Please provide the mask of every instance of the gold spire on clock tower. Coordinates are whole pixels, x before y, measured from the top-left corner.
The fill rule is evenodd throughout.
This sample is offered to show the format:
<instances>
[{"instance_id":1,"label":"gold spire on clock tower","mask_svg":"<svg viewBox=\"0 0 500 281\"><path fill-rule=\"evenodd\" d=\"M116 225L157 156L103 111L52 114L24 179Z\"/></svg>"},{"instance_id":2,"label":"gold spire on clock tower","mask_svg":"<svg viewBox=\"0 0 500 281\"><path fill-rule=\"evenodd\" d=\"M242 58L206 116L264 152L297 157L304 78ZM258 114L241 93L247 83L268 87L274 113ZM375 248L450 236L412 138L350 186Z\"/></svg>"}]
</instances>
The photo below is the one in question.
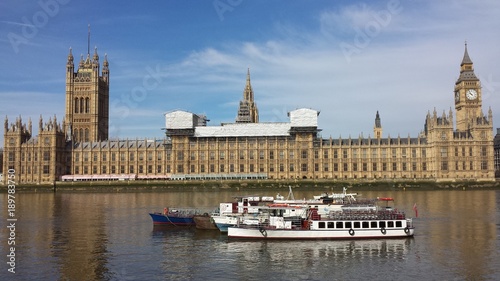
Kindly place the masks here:
<instances>
[{"instance_id":1,"label":"gold spire on clock tower","mask_svg":"<svg viewBox=\"0 0 500 281\"><path fill-rule=\"evenodd\" d=\"M482 114L481 110L482 102L480 81L476 76L474 72L473 63L469 56L467 48L467 43L465 43L465 49L463 59L460 65L460 74L455 84L455 88L454 92L455 96L456 122L456 127L457 131L465 131L470 130L474 120Z\"/></svg>"}]
</instances>

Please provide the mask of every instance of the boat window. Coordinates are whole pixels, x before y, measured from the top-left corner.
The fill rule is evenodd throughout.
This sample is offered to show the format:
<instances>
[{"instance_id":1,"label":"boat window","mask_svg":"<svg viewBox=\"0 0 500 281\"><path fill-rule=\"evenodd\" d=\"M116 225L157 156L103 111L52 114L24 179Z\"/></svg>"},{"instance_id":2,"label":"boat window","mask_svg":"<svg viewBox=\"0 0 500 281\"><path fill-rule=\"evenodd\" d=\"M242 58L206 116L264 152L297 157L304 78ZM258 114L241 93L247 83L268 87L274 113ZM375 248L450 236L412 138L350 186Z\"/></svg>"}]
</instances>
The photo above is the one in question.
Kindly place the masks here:
<instances>
[{"instance_id":1,"label":"boat window","mask_svg":"<svg viewBox=\"0 0 500 281\"><path fill-rule=\"evenodd\" d=\"M334 222L327 222L327 228L334 228Z\"/></svg>"},{"instance_id":2,"label":"boat window","mask_svg":"<svg viewBox=\"0 0 500 281\"><path fill-rule=\"evenodd\" d=\"M336 222L336 228L343 228L343 222Z\"/></svg>"},{"instance_id":3,"label":"boat window","mask_svg":"<svg viewBox=\"0 0 500 281\"><path fill-rule=\"evenodd\" d=\"M352 222L345 222L345 228L352 228Z\"/></svg>"},{"instance_id":4,"label":"boat window","mask_svg":"<svg viewBox=\"0 0 500 281\"><path fill-rule=\"evenodd\" d=\"M376 221L372 221L371 224L371 228L377 228L377 222Z\"/></svg>"},{"instance_id":5,"label":"boat window","mask_svg":"<svg viewBox=\"0 0 500 281\"><path fill-rule=\"evenodd\" d=\"M388 221L387 223L387 227L392 227L390 228L394 227L394 221Z\"/></svg>"},{"instance_id":6,"label":"boat window","mask_svg":"<svg viewBox=\"0 0 500 281\"><path fill-rule=\"evenodd\" d=\"M380 229L381 228L385 228L386 226L386 222L384 221L380 221L379 224Z\"/></svg>"},{"instance_id":7,"label":"boat window","mask_svg":"<svg viewBox=\"0 0 500 281\"><path fill-rule=\"evenodd\" d=\"M396 221L396 227L402 227L402 221Z\"/></svg>"},{"instance_id":8,"label":"boat window","mask_svg":"<svg viewBox=\"0 0 500 281\"><path fill-rule=\"evenodd\" d=\"M318 228L325 228L325 222L318 222Z\"/></svg>"},{"instance_id":9,"label":"boat window","mask_svg":"<svg viewBox=\"0 0 500 281\"><path fill-rule=\"evenodd\" d=\"M360 228L361 227L361 223L359 221L355 221L357 222L354 222L354 228Z\"/></svg>"},{"instance_id":10,"label":"boat window","mask_svg":"<svg viewBox=\"0 0 500 281\"><path fill-rule=\"evenodd\" d=\"M362 224L362 228L369 228L369 222L365 221L363 221Z\"/></svg>"}]
</instances>

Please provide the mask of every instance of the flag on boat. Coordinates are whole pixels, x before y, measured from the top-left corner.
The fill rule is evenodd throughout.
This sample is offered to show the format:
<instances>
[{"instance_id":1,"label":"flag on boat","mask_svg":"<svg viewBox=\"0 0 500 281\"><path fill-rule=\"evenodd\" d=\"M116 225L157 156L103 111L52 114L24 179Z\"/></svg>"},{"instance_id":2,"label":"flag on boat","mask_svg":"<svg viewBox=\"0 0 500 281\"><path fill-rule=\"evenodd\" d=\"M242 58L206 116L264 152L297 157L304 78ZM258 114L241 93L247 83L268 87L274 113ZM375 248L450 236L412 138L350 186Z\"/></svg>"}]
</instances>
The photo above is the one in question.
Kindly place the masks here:
<instances>
[{"instance_id":1,"label":"flag on boat","mask_svg":"<svg viewBox=\"0 0 500 281\"><path fill-rule=\"evenodd\" d=\"M413 207L413 209L415 213L415 217L418 217L418 213L417 204L415 203Z\"/></svg>"}]
</instances>

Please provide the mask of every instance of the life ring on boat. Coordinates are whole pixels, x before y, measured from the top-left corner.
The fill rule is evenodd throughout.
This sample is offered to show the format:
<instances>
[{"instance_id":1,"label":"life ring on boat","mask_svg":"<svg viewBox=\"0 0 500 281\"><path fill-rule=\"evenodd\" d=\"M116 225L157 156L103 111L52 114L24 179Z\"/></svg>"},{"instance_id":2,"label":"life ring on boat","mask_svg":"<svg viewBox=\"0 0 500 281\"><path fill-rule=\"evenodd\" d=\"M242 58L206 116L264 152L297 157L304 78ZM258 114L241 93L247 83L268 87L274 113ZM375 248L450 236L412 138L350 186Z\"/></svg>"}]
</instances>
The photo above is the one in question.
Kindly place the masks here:
<instances>
[{"instance_id":1,"label":"life ring on boat","mask_svg":"<svg viewBox=\"0 0 500 281\"><path fill-rule=\"evenodd\" d=\"M349 230L349 234L352 236L354 236L355 232L352 228L350 229Z\"/></svg>"},{"instance_id":2,"label":"life ring on boat","mask_svg":"<svg viewBox=\"0 0 500 281\"><path fill-rule=\"evenodd\" d=\"M168 208L165 207L163 211L164 215L168 214L168 210L169 212Z\"/></svg>"},{"instance_id":3,"label":"life ring on boat","mask_svg":"<svg viewBox=\"0 0 500 281\"><path fill-rule=\"evenodd\" d=\"M405 227L404 232L407 234L411 233L410 232L409 228L407 227Z\"/></svg>"},{"instance_id":4,"label":"life ring on boat","mask_svg":"<svg viewBox=\"0 0 500 281\"><path fill-rule=\"evenodd\" d=\"M386 233L386 229L385 228L381 228L381 233L385 235Z\"/></svg>"}]
</instances>

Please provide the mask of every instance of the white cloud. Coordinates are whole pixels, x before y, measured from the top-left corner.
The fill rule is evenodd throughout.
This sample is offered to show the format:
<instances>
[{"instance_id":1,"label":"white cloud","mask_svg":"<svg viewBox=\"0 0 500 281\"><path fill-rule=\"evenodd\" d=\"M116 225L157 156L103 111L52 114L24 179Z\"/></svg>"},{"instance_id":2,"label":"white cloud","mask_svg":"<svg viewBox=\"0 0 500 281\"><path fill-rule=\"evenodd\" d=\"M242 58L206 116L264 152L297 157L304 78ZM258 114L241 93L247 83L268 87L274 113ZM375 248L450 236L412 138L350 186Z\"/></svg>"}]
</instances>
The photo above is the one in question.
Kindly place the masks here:
<instances>
[{"instance_id":1,"label":"white cloud","mask_svg":"<svg viewBox=\"0 0 500 281\"><path fill-rule=\"evenodd\" d=\"M459 73L459 66L463 53L463 30L469 30L469 22L456 20L453 25L436 18L425 18L425 23L421 22L410 7L401 6L401 14L393 15L392 22L382 31L347 62L337 44L332 44L332 38L324 36L325 30L334 31L346 38L357 31L353 27L361 29L382 9L363 4L350 6L335 12L327 11L321 14L319 22L322 32L317 32L309 44L292 45L286 40L269 40L265 42L243 42L238 45L233 43L232 49L208 48L186 58L178 67L185 73L196 73L185 80L202 81L211 81L204 91L209 92L215 89L223 89L226 96L231 97L231 92L239 94L244 77L231 74L233 90L222 82L218 83L214 77L227 75L234 71L242 73L246 65L251 65L253 87L261 116L279 119L287 116L276 118L275 114L298 107L311 107L321 110L320 123L326 134L358 135L361 131L366 135L371 134L376 110L380 110L385 133L415 136L421 131L426 113L436 107L440 112L454 106L452 93L455 81ZM490 58L499 59L497 52L492 51L499 43L497 39L487 40L483 38L474 42L492 49L487 53ZM484 47L471 44L468 50L472 57L478 57ZM495 69L477 68L477 73L489 73L493 76L500 75ZM403 34L401 39L386 42L385 39ZM404 33L410 30L420 30L415 37ZM207 108L209 117L220 114ZM485 99L483 107L495 106ZM497 18L489 18L492 23L498 24ZM432 32L433 26L439 26L438 32ZM420 39L418 33L429 35ZM241 99L238 94L231 99ZM342 30L333 30L340 25ZM478 65L484 62L474 60ZM423 23L422 29L416 28ZM236 112L236 105L232 111Z\"/></svg>"}]
</instances>

